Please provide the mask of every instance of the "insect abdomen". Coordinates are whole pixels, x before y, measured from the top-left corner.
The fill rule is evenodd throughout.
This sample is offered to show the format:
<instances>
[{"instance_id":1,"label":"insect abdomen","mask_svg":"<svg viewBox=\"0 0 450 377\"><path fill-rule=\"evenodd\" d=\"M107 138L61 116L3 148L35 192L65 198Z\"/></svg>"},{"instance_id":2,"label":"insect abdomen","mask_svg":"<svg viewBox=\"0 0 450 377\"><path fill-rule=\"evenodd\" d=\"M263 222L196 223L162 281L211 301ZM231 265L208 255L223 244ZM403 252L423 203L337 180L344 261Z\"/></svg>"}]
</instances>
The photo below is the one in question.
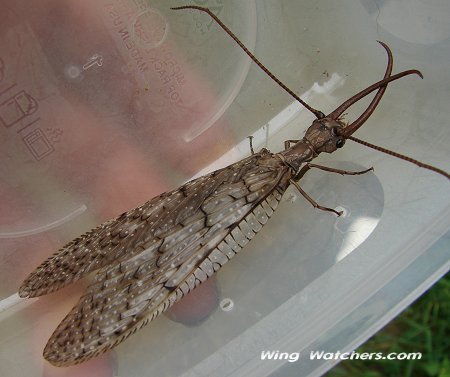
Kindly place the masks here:
<instances>
[{"instance_id":1,"label":"insect abdomen","mask_svg":"<svg viewBox=\"0 0 450 377\"><path fill-rule=\"evenodd\" d=\"M153 312L146 320L145 324L154 319L193 289L215 273L248 243L262 228L273 214L282 196L284 190L278 187L265 199L259 204L230 231L229 233L186 278Z\"/></svg>"}]
</instances>

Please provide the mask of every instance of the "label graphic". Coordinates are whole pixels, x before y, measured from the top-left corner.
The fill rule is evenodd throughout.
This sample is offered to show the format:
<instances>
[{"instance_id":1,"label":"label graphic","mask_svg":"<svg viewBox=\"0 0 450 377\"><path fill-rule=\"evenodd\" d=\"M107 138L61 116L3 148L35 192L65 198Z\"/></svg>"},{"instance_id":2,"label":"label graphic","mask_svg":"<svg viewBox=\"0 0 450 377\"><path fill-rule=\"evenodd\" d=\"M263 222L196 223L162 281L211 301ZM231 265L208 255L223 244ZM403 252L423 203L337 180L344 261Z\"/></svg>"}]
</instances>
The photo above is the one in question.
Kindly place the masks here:
<instances>
[{"instance_id":1,"label":"label graphic","mask_svg":"<svg viewBox=\"0 0 450 377\"><path fill-rule=\"evenodd\" d=\"M23 141L36 160L40 160L54 151L54 148L44 133L39 127L23 137Z\"/></svg>"},{"instance_id":2,"label":"label graphic","mask_svg":"<svg viewBox=\"0 0 450 377\"><path fill-rule=\"evenodd\" d=\"M0 104L0 122L6 127L10 127L27 117L34 113L38 110L38 104L36 100L30 95L26 91L22 90L4 102Z\"/></svg>"},{"instance_id":3,"label":"label graphic","mask_svg":"<svg viewBox=\"0 0 450 377\"><path fill-rule=\"evenodd\" d=\"M100 67L103 65L103 56L99 54L94 54L89 60L86 64L83 65L83 70L87 70L93 66L96 65Z\"/></svg>"}]
</instances>

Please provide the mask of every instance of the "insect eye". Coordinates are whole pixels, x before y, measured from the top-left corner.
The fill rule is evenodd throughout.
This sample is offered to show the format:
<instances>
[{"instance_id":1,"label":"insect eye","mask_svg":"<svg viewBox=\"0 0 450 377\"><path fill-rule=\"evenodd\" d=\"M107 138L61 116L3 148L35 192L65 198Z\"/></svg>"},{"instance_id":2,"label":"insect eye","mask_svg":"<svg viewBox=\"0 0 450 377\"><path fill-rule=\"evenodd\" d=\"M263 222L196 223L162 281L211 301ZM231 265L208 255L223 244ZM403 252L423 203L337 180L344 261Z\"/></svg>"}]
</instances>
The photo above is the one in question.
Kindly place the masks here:
<instances>
[{"instance_id":1,"label":"insect eye","mask_svg":"<svg viewBox=\"0 0 450 377\"><path fill-rule=\"evenodd\" d=\"M342 148L344 146L345 142L344 138L339 138L338 140L337 138L336 144L336 148Z\"/></svg>"},{"instance_id":2,"label":"insect eye","mask_svg":"<svg viewBox=\"0 0 450 377\"><path fill-rule=\"evenodd\" d=\"M333 136L340 136L340 131L339 127L335 126L334 126L331 128L331 132Z\"/></svg>"}]
</instances>

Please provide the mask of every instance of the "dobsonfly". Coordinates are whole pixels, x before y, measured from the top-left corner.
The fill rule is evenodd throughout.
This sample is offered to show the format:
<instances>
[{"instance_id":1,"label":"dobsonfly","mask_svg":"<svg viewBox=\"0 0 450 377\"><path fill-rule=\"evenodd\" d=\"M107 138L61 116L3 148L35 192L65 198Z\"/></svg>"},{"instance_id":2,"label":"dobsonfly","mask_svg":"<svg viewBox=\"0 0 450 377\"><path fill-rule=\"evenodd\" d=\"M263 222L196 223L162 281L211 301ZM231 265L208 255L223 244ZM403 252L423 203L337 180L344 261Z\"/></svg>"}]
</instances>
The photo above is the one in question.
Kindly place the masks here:
<instances>
[{"instance_id":1,"label":"dobsonfly","mask_svg":"<svg viewBox=\"0 0 450 377\"><path fill-rule=\"evenodd\" d=\"M44 349L44 357L55 366L64 366L78 364L113 348L163 312L218 270L255 236L272 215L287 188L292 184L314 207L340 215L337 210L319 205L302 189L298 183L308 170L315 168L338 174L355 175L363 174L373 169L354 172L335 169L311 163L320 153L331 153L342 147L348 139L433 171L450 179L448 172L356 138L351 135L364 124L378 105L389 83L407 75L423 75L417 70L408 70L392 75L393 58L390 48L380 41L387 53L388 63L383 79L354 95L327 115L309 106L269 71L209 9L197 6L183 6L171 9L195 9L209 14L270 77L316 117L301 140L289 140L285 142L285 149L277 154L264 149L255 154L250 142L252 154L240 161L189 182L177 189L164 193L142 205L98 226L68 243L44 262L26 278L19 290L20 297L35 297L55 291L96 271L95 277L80 300L58 326ZM340 118L345 110L369 94L376 91L374 97L364 112L353 123L345 124Z\"/></svg>"}]
</instances>

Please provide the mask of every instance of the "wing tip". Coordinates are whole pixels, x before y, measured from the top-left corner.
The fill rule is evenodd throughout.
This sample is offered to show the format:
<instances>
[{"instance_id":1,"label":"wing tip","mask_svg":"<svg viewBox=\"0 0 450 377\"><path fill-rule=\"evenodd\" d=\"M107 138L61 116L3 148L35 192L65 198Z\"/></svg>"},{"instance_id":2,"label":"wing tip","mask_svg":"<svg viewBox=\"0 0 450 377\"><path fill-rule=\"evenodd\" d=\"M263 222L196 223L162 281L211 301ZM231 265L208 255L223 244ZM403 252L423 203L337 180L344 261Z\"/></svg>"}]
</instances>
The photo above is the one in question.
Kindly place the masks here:
<instances>
[{"instance_id":1,"label":"wing tip","mask_svg":"<svg viewBox=\"0 0 450 377\"><path fill-rule=\"evenodd\" d=\"M88 361L102 355L109 350L115 346L115 343L105 343L94 348L90 350L82 347L75 351L71 352L63 346L62 347L56 344L53 340L53 335L46 345L44 349L43 354L44 359L54 366L59 367L65 367L74 366Z\"/></svg>"},{"instance_id":2,"label":"wing tip","mask_svg":"<svg viewBox=\"0 0 450 377\"><path fill-rule=\"evenodd\" d=\"M24 298L31 298L36 296L36 294L34 294L35 289L33 287L35 284L35 271L30 274L29 274L25 280L24 279L18 290L18 293L19 297Z\"/></svg>"},{"instance_id":3,"label":"wing tip","mask_svg":"<svg viewBox=\"0 0 450 377\"><path fill-rule=\"evenodd\" d=\"M64 282L52 282L52 284L49 284L41 279L36 278L36 273L34 272L25 280L22 283L18 290L19 297L24 298L32 298L37 297L51 293L56 291L72 283L72 280L68 280Z\"/></svg>"},{"instance_id":4,"label":"wing tip","mask_svg":"<svg viewBox=\"0 0 450 377\"><path fill-rule=\"evenodd\" d=\"M92 357L87 357L82 355L78 358L76 355L72 355L60 352L56 352L52 350L48 350L46 346L43 352L44 359L54 366L59 367L64 367L73 366L81 363L91 358Z\"/></svg>"},{"instance_id":5,"label":"wing tip","mask_svg":"<svg viewBox=\"0 0 450 377\"><path fill-rule=\"evenodd\" d=\"M18 293L19 297L24 298L30 298L34 296L31 296L31 291L28 286L29 285L23 285L19 287Z\"/></svg>"}]
</instances>

